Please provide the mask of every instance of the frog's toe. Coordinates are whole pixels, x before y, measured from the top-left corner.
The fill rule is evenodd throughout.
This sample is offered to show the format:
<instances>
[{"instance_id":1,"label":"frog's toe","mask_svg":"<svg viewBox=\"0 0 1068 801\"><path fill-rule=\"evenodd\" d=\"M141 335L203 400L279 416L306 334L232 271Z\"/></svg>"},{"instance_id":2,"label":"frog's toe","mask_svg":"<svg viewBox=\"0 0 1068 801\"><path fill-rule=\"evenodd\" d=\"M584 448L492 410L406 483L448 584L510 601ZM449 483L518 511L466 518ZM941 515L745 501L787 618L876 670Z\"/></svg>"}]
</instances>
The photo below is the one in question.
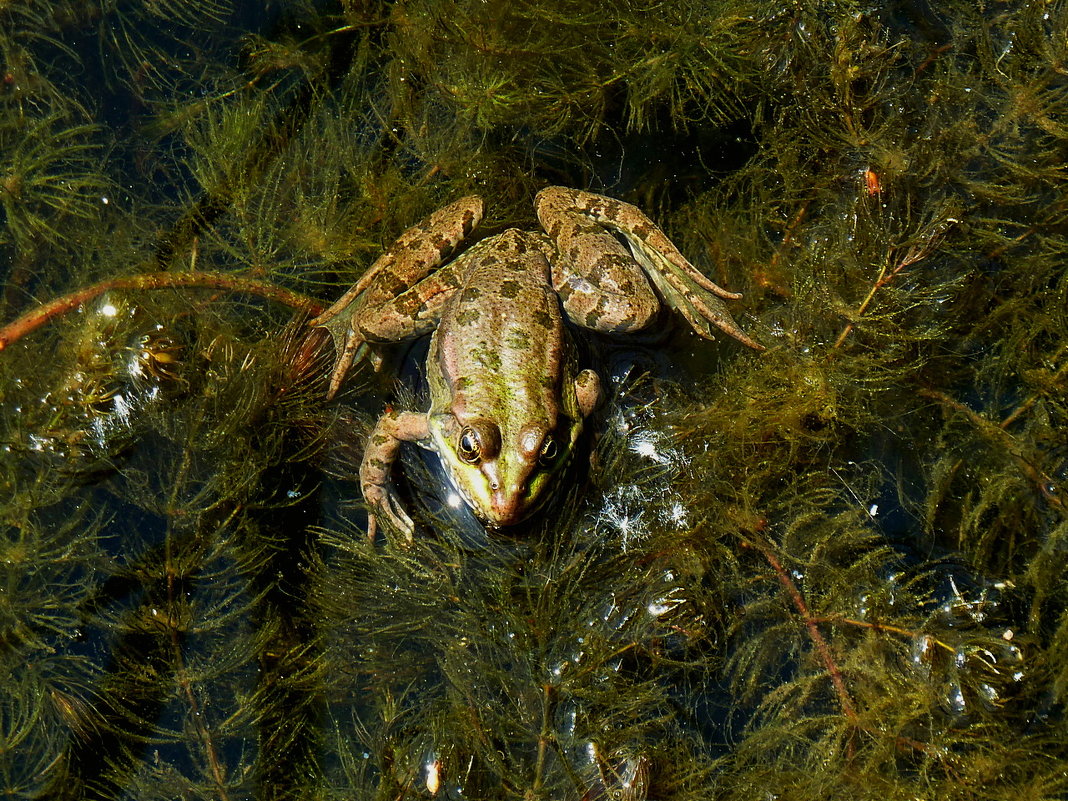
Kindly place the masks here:
<instances>
[{"instance_id":1,"label":"frog's toe","mask_svg":"<svg viewBox=\"0 0 1068 801\"><path fill-rule=\"evenodd\" d=\"M413 540L414 528L414 524L410 517L401 509L390 510L387 517L392 527L399 531L404 537L404 544L410 544Z\"/></svg>"},{"instance_id":2,"label":"frog's toe","mask_svg":"<svg viewBox=\"0 0 1068 801\"><path fill-rule=\"evenodd\" d=\"M395 492L385 487L377 485L363 487L365 499L373 511L369 514L368 531L368 537L373 540L377 530L378 520L384 520L389 527L402 533L406 542L412 542L414 531L414 523L404 509L398 497Z\"/></svg>"}]
</instances>

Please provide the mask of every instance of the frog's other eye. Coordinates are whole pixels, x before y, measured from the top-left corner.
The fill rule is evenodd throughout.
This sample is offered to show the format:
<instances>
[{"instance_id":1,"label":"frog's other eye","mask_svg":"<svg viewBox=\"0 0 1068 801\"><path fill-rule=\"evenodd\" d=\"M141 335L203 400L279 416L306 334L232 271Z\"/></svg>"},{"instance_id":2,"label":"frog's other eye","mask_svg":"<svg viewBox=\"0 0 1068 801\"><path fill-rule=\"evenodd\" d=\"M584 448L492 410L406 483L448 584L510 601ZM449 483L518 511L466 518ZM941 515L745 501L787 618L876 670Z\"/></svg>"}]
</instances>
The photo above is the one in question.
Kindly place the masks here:
<instances>
[{"instance_id":1,"label":"frog's other eye","mask_svg":"<svg viewBox=\"0 0 1068 801\"><path fill-rule=\"evenodd\" d=\"M552 464L559 454L559 446L555 438L549 433L545 438L539 456L539 463L543 466L548 466Z\"/></svg>"},{"instance_id":2,"label":"frog's other eye","mask_svg":"<svg viewBox=\"0 0 1068 801\"><path fill-rule=\"evenodd\" d=\"M457 452L461 460L466 463L473 465L479 463L482 458L482 444L478 432L470 426L466 426L462 430L459 437Z\"/></svg>"}]
</instances>

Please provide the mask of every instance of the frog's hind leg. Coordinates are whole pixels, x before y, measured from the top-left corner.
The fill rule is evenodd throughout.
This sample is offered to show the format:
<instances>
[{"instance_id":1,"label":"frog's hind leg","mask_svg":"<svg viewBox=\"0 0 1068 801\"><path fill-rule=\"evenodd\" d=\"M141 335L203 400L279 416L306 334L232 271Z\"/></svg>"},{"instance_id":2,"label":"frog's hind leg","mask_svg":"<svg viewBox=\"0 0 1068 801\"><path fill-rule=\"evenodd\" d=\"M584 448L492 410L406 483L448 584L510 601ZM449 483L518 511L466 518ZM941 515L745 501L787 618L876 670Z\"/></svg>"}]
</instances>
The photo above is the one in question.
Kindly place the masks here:
<instances>
[{"instance_id":1,"label":"frog's hind leg","mask_svg":"<svg viewBox=\"0 0 1068 801\"><path fill-rule=\"evenodd\" d=\"M665 234L640 210L631 204L592 193L561 187L548 187L539 193L535 202L539 219L566 260L574 249L569 237L569 231L578 230L574 218L585 218L626 240L630 256L654 285L665 302L683 315L696 334L713 340L713 330L718 329L754 349L763 350L763 346L753 340L739 328L721 299L736 300L742 297L740 293L729 292L708 279L689 262Z\"/></svg>"},{"instance_id":2,"label":"frog's hind leg","mask_svg":"<svg viewBox=\"0 0 1068 801\"><path fill-rule=\"evenodd\" d=\"M382 362L382 357L373 351L368 344L350 328L344 334L340 345L334 340L337 353L334 367L331 373L326 399L328 401L333 399L340 388L342 382L353 364L366 356L371 361L373 369L377 372Z\"/></svg>"},{"instance_id":3,"label":"frog's hind leg","mask_svg":"<svg viewBox=\"0 0 1068 801\"><path fill-rule=\"evenodd\" d=\"M352 365L367 357L376 373L384 361L376 346L413 339L431 332L437 325L444 305L458 287L469 262L489 247L490 240L483 240L390 301L372 310L366 309L364 304L358 305L350 315L339 316L322 324L333 336L337 356L328 387L327 401L335 396Z\"/></svg>"},{"instance_id":4,"label":"frog's hind leg","mask_svg":"<svg viewBox=\"0 0 1068 801\"><path fill-rule=\"evenodd\" d=\"M693 331L703 338L714 339L714 327L753 349L764 350L764 346L749 337L736 323L721 298L740 299L742 294L728 292L710 281L685 262L691 270L671 269L676 266L661 250L634 246L631 253L655 285L666 302L686 319Z\"/></svg>"},{"instance_id":5,"label":"frog's hind leg","mask_svg":"<svg viewBox=\"0 0 1068 801\"><path fill-rule=\"evenodd\" d=\"M539 205L539 214L551 240L543 237L540 244L551 266L552 284L569 318L576 324L589 329L610 334L630 333L642 330L651 324L660 308L660 303L644 272L625 246L601 226L586 216L566 211L548 221Z\"/></svg>"},{"instance_id":6,"label":"frog's hind leg","mask_svg":"<svg viewBox=\"0 0 1068 801\"><path fill-rule=\"evenodd\" d=\"M376 306L400 294L417 283L436 268L440 266L481 221L484 201L478 196L467 196L434 212L417 224L404 231L390 247L379 256L354 285L323 313L309 322L310 327L324 326L358 301Z\"/></svg>"}]
</instances>

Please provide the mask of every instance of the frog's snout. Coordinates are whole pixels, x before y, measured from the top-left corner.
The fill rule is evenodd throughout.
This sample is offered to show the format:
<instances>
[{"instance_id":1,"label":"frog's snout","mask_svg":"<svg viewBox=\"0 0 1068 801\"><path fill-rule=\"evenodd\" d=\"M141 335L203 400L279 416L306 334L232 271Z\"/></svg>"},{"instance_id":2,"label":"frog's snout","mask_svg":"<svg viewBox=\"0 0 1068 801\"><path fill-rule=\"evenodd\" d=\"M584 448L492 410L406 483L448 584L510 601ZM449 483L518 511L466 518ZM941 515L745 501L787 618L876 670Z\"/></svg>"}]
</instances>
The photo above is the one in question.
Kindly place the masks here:
<instances>
[{"instance_id":1,"label":"frog's snout","mask_svg":"<svg viewBox=\"0 0 1068 801\"><path fill-rule=\"evenodd\" d=\"M486 522L495 527L504 527L520 523L527 515L529 510L524 502L525 493L523 487L516 486L502 489L498 486L493 486L490 498L489 518Z\"/></svg>"},{"instance_id":2,"label":"frog's snout","mask_svg":"<svg viewBox=\"0 0 1068 801\"><path fill-rule=\"evenodd\" d=\"M480 514L485 523L495 528L510 526L522 521L530 512L527 500L527 483L530 471L523 470L519 476L513 471L509 471L497 460L484 462L481 468L488 492L481 506Z\"/></svg>"}]
</instances>

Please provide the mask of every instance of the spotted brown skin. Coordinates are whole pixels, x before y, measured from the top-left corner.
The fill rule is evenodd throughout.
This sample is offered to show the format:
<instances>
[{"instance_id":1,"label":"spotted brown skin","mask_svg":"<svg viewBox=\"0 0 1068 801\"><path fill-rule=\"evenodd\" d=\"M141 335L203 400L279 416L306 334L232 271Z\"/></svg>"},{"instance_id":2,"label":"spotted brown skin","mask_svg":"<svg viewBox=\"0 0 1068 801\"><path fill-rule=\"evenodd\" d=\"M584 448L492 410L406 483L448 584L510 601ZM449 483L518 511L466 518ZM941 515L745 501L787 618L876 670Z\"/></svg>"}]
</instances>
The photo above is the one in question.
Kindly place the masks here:
<instances>
[{"instance_id":1,"label":"spotted brown skin","mask_svg":"<svg viewBox=\"0 0 1068 801\"><path fill-rule=\"evenodd\" d=\"M716 328L757 351L765 348L739 329L722 300L739 300L743 295L724 290L693 267L659 228L641 210L630 204L588 192L561 187L548 187L537 194L535 205L539 221L555 243L560 255L558 274L554 272L553 286L562 297L569 317L578 325L607 333L637 331L647 326L660 308L660 301L650 286L651 281L669 307L681 313L696 334L712 340ZM627 243L626 248L610 232L620 235Z\"/></svg>"},{"instance_id":2,"label":"spotted brown skin","mask_svg":"<svg viewBox=\"0 0 1068 801\"><path fill-rule=\"evenodd\" d=\"M539 193L534 204L544 232L509 229L455 254L482 217L483 203L477 196L461 198L405 232L340 300L310 324L329 329L339 355L331 376L329 394L333 397L353 362L365 355L376 361L374 346L433 333L426 368L431 400L428 412L386 411L369 436L360 470L361 489L371 509L369 536L373 537L379 517L410 539L415 529L390 480L401 441L410 441L439 454L455 489L483 521L495 528L521 522L545 502L574 449L585 420L601 399L600 380L592 370L579 370L566 322L603 333L628 333L646 328L660 312L661 299L683 316L697 335L711 339L716 329L757 350L763 348L737 327L723 301L741 298L706 279L640 210L627 203L579 190L550 186Z\"/></svg>"}]
</instances>

